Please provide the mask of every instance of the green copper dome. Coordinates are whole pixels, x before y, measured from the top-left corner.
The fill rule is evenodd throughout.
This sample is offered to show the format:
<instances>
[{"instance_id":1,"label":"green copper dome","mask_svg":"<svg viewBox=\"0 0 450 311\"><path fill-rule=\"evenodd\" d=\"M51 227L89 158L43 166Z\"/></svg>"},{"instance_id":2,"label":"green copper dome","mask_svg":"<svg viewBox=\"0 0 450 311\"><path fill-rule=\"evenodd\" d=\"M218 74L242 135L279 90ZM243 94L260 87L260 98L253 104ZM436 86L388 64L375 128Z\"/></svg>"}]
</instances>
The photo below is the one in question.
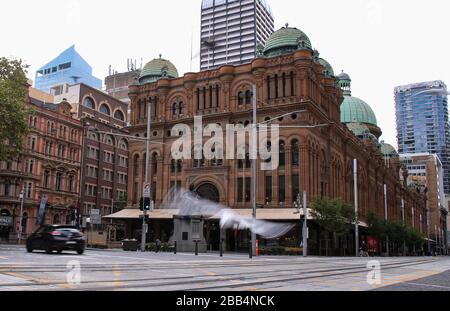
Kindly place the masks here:
<instances>
[{"instance_id":1,"label":"green copper dome","mask_svg":"<svg viewBox=\"0 0 450 311\"><path fill-rule=\"evenodd\" d=\"M397 157L399 156L397 152L393 146L384 142L381 142L381 151L385 157Z\"/></svg>"},{"instance_id":2,"label":"green copper dome","mask_svg":"<svg viewBox=\"0 0 450 311\"><path fill-rule=\"evenodd\" d=\"M296 28L292 28L287 25L286 26L273 33L266 42L263 53L267 57L271 57L289 53L293 52L299 49L304 48L312 50L312 45L307 35L300 30Z\"/></svg>"},{"instance_id":3,"label":"green copper dome","mask_svg":"<svg viewBox=\"0 0 450 311\"><path fill-rule=\"evenodd\" d=\"M319 64L321 64L325 69L324 73L325 73L326 76L331 77L329 76L334 76L334 71L332 67L329 62L328 62L324 59L323 58L319 58L318 60Z\"/></svg>"},{"instance_id":4,"label":"green copper dome","mask_svg":"<svg viewBox=\"0 0 450 311\"><path fill-rule=\"evenodd\" d=\"M350 96L344 96L344 100L341 106L341 123L362 123L369 124L377 126L377 120L375 115L373 111L369 105L362 100L358 98Z\"/></svg>"},{"instance_id":5,"label":"green copper dome","mask_svg":"<svg viewBox=\"0 0 450 311\"><path fill-rule=\"evenodd\" d=\"M168 60L163 59L160 55L160 59L155 59L146 64L143 69L140 75L139 80L139 84L144 84L154 82L164 77L171 78L178 78L179 76L178 72L175 66Z\"/></svg>"}]
</instances>

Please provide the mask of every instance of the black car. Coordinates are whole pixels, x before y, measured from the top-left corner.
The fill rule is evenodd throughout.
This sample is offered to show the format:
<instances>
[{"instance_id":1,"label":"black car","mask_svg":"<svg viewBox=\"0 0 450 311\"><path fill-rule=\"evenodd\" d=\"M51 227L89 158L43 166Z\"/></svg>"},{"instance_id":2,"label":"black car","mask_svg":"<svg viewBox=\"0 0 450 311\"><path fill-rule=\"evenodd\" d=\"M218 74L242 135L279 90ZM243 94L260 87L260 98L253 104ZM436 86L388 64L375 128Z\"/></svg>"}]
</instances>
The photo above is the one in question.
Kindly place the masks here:
<instances>
[{"instance_id":1,"label":"black car","mask_svg":"<svg viewBox=\"0 0 450 311\"><path fill-rule=\"evenodd\" d=\"M56 250L59 253L66 250L71 250L75 251L80 255L84 253L86 241L83 235L75 226L61 225L44 225L34 232L27 240L26 247L27 251L31 253L35 250L44 250L49 254Z\"/></svg>"}]
</instances>

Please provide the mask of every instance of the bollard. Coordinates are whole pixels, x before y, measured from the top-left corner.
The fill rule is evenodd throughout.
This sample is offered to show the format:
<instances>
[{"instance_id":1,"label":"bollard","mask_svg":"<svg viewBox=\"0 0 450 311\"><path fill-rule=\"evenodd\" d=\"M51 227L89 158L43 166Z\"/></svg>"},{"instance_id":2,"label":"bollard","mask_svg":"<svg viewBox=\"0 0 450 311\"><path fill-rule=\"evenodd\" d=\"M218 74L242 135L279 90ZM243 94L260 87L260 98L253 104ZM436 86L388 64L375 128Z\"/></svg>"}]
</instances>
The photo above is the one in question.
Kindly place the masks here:
<instances>
[{"instance_id":1,"label":"bollard","mask_svg":"<svg viewBox=\"0 0 450 311\"><path fill-rule=\"evenodd\" d=\"M253 257L252 244L253 243L249 242L249 258L252 259Z\"/></svg>"},{"instance_id":2,"label":"bollard","mask_svg":"<svg viewBox=\"0 0 450 311\"><path fill-rule=\"evenodd\" d=\"M177 241L174 241L174 254L177 254Z\"/></svg>"},{"instance_id":3,"label":"bollard","mask_svg":"<svg viewBox=\"0 0 450 311\"><path fill-rule=\"evenodd\" d=\"M195 244L195 255L198 256L198 241L196 241Z\"/></svg>"},{"instance_id":4,"label":"bollard","mask_svg":"<svg viewBox=\"0 0 450 311\"><path fill-rule=\"evenodd\" d=\"M223 257L223 239L220 243L220 257Z\"/></svg>"}]
</instances>

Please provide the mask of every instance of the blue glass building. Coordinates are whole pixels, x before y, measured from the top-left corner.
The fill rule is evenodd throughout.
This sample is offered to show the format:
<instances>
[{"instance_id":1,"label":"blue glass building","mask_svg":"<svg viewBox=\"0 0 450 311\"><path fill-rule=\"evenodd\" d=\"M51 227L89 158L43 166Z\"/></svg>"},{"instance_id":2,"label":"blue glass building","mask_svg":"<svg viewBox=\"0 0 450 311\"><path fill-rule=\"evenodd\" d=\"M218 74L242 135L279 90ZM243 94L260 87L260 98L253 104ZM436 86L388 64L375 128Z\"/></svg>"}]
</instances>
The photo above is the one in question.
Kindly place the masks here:
<instances>
[{"instance_id":1,"label":"blue glass building","mask_svg":"<svg viewBox=\"0 0 450 311\"><path fill-rule=\"evenodd\" d=\"M74 44L54 59L39 69L37 70L35 80L35 88L56 95L60 95L63 91L64 86L68 84L70 85L79 83L83 83L95 88L100 89L102 88L102 81L92 75L92 67L77 53Z\"/></svg>"},{"instance_id":2,"label":"blue glass building","mask_svg":"<svg viewBox=\"0 0 450 311\"><path fill-rule=\"evenodd\" d=\"M395 89L396 114L397 124L397 136L400 154L405 154L426 153L437 154L443 163L444 173L444 192L450 195L450 129L448 109L448 104L447 87L443 81L433 81L400 86Z\"/></svg>"}]
</instances>

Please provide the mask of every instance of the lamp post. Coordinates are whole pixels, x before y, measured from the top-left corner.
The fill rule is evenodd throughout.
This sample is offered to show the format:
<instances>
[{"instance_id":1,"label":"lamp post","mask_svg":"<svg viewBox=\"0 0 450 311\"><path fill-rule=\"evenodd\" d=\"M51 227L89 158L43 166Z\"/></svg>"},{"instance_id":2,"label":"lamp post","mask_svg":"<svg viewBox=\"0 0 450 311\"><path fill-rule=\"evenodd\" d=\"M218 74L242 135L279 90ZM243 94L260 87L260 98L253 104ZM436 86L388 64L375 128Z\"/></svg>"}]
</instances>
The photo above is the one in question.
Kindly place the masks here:
<instances>
[{"instance_id":1,"label":"lamp post","mask_svg":"<svg viewBox=\"0 0 450 311\"><path fill-rule=\"evenodd\" d=\"M19 246L21 244L22 232L22 228L23 214L24 196L24 189L22 189L20 193L19 197L21 201L20 215L19 220L19 225L18 238L18 242Z\"/></svg>"},{"instance_id":2,"label":"lamp post","mask_svg":"<svg viewBox=\"0 0 450 311\"><path fill-rule=\"evenodd\" d=\"M302 226L302 242L300 242L300 233L299 236L299 243L304 246L303 247L303 257L307 257L308 247L308 229L307 222L308 218L307 197L307 193L305 190L303 193L303 199L300 193L298 194L296 202L297 209L299 209L293 214L301 214L300 210L303 208L303 214L304 216L303 223L300 215L299 230Z\"/></svg>"},{"instance_id":3,"label":"lamp post","mask_svg":"<svg viewBox=\"0 0 450 311\"><path fill-rule=\"evenodd\" d=\"M354 159L353 163L354 169L353 168L354 178L354 192L355 222L355 251L356 257L359 257L359 245L360 247L359 238L359 215L358 217L359 211L358 190L358 164L357 159Z\"/></svg>"}]
</instances>

